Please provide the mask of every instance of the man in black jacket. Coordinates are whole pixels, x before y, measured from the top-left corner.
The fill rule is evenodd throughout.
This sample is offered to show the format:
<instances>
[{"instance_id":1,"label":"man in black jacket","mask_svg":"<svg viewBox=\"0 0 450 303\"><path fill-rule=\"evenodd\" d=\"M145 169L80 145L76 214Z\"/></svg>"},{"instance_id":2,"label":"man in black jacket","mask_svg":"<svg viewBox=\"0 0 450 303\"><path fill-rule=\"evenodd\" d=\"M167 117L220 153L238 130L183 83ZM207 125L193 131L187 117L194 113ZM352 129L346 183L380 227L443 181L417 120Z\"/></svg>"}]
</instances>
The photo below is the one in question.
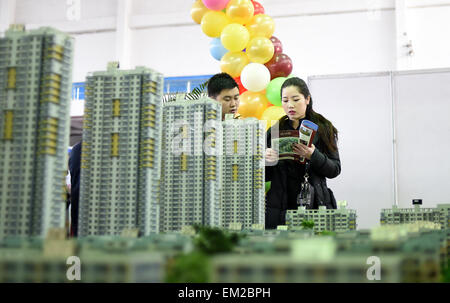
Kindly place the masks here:
<instances>
[{"instance_id":1,"label":"man in black jacket","mask_svg":"<svg viewBox=\"0 0 450 303\"><path fill-rule=\"evenodd\" d=\"M82 142L80 142L74 146L71 152L69 159L69 167L71 178L71 235L76 237L78 233L78 223L79 201L80 177L81 153L82 146Z\"/></svg>"}]
</instances>

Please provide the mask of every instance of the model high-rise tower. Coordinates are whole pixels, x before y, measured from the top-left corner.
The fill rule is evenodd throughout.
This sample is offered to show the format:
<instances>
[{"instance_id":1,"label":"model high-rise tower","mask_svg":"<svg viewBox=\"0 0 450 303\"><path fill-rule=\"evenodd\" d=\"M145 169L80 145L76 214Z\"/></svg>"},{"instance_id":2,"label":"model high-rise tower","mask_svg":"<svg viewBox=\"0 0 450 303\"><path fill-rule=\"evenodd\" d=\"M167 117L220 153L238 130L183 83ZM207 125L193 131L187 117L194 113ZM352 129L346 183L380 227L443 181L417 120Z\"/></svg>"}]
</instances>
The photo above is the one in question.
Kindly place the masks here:
<instances>
[{"instance_id":1,"label":"model high-rise tower","mask_svg":"<svg viewBox=\"0 0 450 303\"><path fill-rule=\"evenodd\" d=\"M222 187L222 226L228 229L231 223L235 223L242 224L243 229L250 229L253 224L260 224L264 227L265 205L264 171L265 165L263 156L265 135L265 129L263 124L258 120L254 118L249 118L244 120L230 119L223 122L223 143L224 150L223 154L222 171L223 172Z\"/></svg>"},{"instance_id":2,"label":"model high-rise tower","mask_svg":"<svg viewBox=\"0 0 450 303\"><path fill-rule=\"evenodd\" d=\"M0 238L12 236L45 236L49 228L65 227L65 176L67 172L67 150L69 139L71 79L73 55L73 39L65 34L49 28L43 28L26 32L22 26L12 26L0 40Z\"/></svg>"},{"instance_id":3,"label":"model high-rise tower","mask_svg":"<svg viewBox=\"0 0 450 303\"><path fill-rule=\"evenodd\" d=\"M139 228L142 235L158 232L158 187L160 176L160 162L161 150L163 75L147 68L139 67L134 70L122 71L118 69L118 63L110 63L107 71L94 73L87 78L85 111L83 131L79 221L79 236L98 235L119 235L125 229Z\"/></svg>"},{"instance_id":4,"label":"model high-rise tower","mask_svg":"<svg viewBox=\"0 0 450 303\"><path fill-rule=\"evenodd\" d=\"M206 97L193 101L186 100L169 102L164 105L164 118L162 169L161 189L160 232L167 232L180 231L183 227L197 224L220 227L220 202L221 196L220 187L222 142L221 123L221 104Z\"/></svg>"}]
</instances>

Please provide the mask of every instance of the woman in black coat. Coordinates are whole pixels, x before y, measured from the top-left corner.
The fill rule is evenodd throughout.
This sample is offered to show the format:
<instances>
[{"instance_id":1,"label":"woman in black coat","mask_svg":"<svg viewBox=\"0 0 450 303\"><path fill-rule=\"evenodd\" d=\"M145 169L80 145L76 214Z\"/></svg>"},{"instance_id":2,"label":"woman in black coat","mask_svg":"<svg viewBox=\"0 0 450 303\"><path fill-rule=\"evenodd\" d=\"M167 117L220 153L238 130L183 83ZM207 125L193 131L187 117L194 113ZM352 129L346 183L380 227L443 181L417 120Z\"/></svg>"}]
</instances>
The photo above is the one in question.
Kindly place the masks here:
<instances>
[{"instance_id":1,"label":"woman in black coat","mask_svg":"<svg viewBox=\"0 0 450 303\"><path fill-rule=\"evenodd\" d=\"M308 87L304 81L298 78L289 78L283 84L281 89L282 101L282 107L287 115L281 118L267 133L266 166L266 181L271 181L271 187L266 196L266 229L272 229L285 224L286 209L298 209L297 199L304 177L306 167L308 167L309 183L314 187L314 201L310 208L317 209L320 205L332 209L336 209L336 201L332 192L327 186L326 178L335 178L341 173L341 167L337 145L338 131L327 119L313 110L313 104ZM301 164L295 160L278 160L278 152L271 148L271 134L276 126L281 130L298 130L304 119L309 120L318 125L318 131L314 138L311 148L301 144L293 144L293 152L307 159L306 164Z\"/></svg>"}]
</instances>

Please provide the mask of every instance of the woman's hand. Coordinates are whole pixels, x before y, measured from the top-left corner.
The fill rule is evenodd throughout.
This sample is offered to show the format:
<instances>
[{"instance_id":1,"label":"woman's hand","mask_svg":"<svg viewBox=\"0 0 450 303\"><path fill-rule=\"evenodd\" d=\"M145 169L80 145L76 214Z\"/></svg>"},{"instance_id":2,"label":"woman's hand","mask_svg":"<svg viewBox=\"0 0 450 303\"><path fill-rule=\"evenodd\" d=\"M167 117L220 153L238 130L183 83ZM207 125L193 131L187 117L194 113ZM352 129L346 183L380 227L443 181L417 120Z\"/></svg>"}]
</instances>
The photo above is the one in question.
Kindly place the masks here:
<instances>
[{"instance_id":1,"label":"woman's hand","mask_svg":"<svg viewBox=\"0 0 450 303\"><path fill-rule=\"evenodd\" d=\"M276 150L269 148L267 148L265 154L266 164L272 164L272 165L278 161L278 152Z\"/></svg>"},{"instance_id":2,"label":"woman's hand","mask_svg":"<svg viewBox=\"0 0 450 303\"><path fill-rule=\"evenodd\" d=\"M298 144L294 143L293 146L293 152L296 154L309 160L311 159L311 157L315 150L315 147L313 143L311 147L307 147L306 145L302 144Z\"/></svg>"}]
</instances>

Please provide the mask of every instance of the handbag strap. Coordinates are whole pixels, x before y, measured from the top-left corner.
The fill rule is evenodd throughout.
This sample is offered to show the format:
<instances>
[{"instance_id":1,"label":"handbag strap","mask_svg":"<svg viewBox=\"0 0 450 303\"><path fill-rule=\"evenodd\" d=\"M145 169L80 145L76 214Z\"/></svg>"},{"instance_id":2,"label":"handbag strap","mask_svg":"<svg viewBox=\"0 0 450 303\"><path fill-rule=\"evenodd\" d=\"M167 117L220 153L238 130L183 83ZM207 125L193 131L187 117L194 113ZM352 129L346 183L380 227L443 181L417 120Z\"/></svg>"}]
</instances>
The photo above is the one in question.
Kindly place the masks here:
<instances>
[{"instance_id":1,"label":"handbag strap","mask_svg":"<svg viewBox=\"0 0 450 303\"><path fill-rule=\"evenodd\" d=\"M301 184L300 191L299 195L297 199L297 205L304 206L310 208L313 201L310 201L310 197L312 188L312 186L309 182L309 161L305 161L305 171L303 180Z\"/></svg>"},{"instance_id":2,"label":"handbag strap","mask_svg":"<svg viewBox=\"0 0 450 303\"><path fill-rule=\"evenodd\" d=\"M308 180L309 176L310 168L310 161L308 160L306 160L305 166L305 170L304 179L307 180Z\"/></svg>"}]
</instances>

